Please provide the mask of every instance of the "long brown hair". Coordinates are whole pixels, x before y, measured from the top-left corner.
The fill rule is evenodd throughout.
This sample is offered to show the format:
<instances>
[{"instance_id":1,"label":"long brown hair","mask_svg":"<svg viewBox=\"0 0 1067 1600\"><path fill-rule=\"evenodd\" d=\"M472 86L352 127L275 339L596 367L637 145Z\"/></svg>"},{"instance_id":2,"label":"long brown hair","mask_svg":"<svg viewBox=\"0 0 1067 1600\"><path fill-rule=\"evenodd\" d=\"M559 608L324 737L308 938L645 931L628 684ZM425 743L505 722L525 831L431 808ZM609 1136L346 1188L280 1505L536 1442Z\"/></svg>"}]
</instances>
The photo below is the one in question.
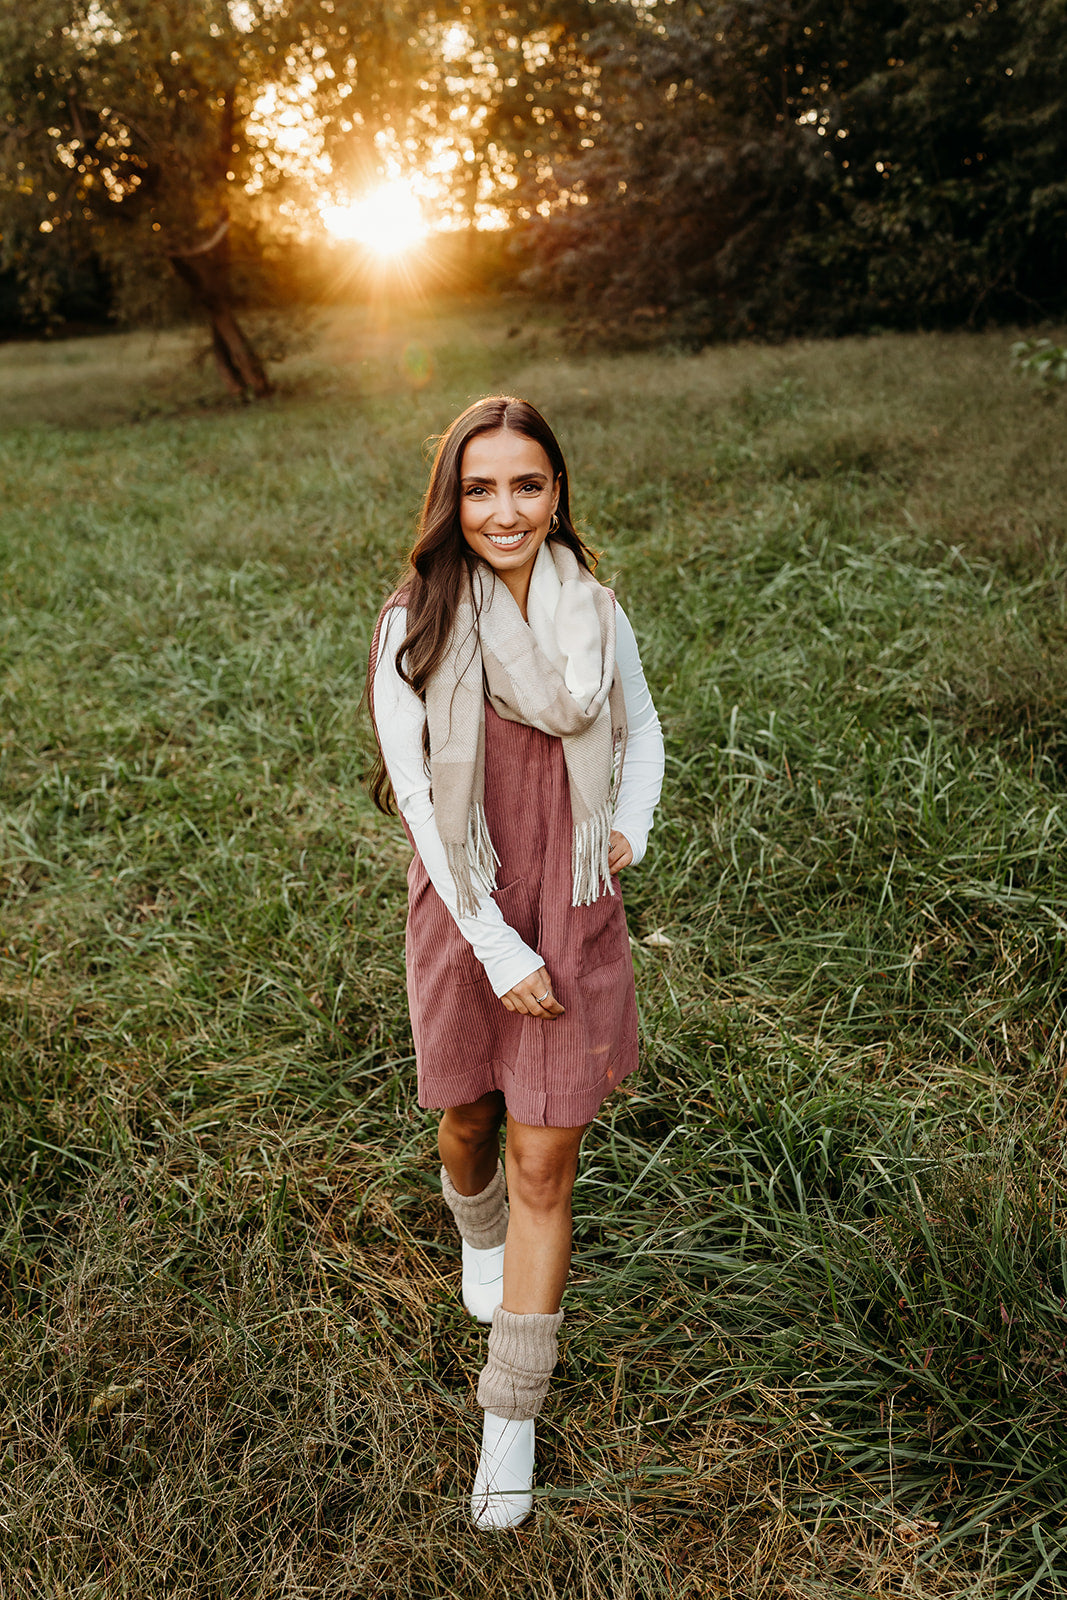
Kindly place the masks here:
<instances>
[{"instance_id":1,"label":"long brown hair","mask_svg":"<svg viewBox=\"0 0 1067 1600\"><path fill-rule=\"evenodd\" d=\"M593 572L597 558L576 533L570 518L568 470L557 438L540 412L529 401L509 396L490 396L478 401L462 412L439 438L418 525L418 532L397 597L407 607L407 632L397 656L399 674L424 701L427 685L442 661L453 629L460 599L480 559L465 541L460 525L461 469L465 446L476 436L505 430L527 437L543 447L560 490L556 510L558 524L549 537L568 546L582 565ZM376 807L390 815L394 809L394 797L380 749L367 780ZM368 665L368 697L370 701L375 662ZM428 743L424 732L424 751L428 758Z\"/></svg>"}]
</instances>

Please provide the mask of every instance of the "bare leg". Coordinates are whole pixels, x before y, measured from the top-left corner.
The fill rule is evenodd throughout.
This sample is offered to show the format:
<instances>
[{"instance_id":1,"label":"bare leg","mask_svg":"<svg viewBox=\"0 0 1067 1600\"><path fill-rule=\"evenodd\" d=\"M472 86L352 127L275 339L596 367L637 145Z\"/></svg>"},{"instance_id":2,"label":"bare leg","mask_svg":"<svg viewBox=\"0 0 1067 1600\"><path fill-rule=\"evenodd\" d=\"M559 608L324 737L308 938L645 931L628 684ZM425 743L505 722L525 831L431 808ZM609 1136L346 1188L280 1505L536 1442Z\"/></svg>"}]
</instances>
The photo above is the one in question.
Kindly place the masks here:
<instances>
[{"instance_id":1,"label":"bare leg","mask_svg":"<svg viewBox=\"0 0 1067 1600\"><path fill-rule=\"evenodd\" d=\"M505 1116L504 1095L494 1091L467 1105L447 1109L443 1114L438 1128L438 1146L441 1160L455 1189L462 1195L471 1196L481 1194L495 1174L499 1157L499 1131Z\"/></svg>"},{"instance_id":2,"label":"bare leg","mask_svg":"<svg viewBox=\"0 0 1067 1600\"><path fill-rule=\"evenodd\" d=\"M510 1212L504 1260L503 1306L513 1314L558 1312L571 1258L571 1198L584 1127L570 1129L534 1127L518 1123L508 1116L505 1160Z\"/></svg>"},{"instance_id":3,"label":"bare leg","mask_svg":"<svg viewBox=\"0 0 1067 1600\"><path fill-rule=\"evenodd\" d=\"M508 1116L505 1160L510 1204L503 1264L503 1302L494 1309L485 1366L479 1378L478 1399L484 1411L482 1448L470 1507L475 1525L481 1529L517 1526L532 1510L536 1419L557 1357L557 1335L562 1316L559 1308L571 1256L571 1199L583 1129L540 1128L518 1123Z\"/></svg>"}]
</instances>

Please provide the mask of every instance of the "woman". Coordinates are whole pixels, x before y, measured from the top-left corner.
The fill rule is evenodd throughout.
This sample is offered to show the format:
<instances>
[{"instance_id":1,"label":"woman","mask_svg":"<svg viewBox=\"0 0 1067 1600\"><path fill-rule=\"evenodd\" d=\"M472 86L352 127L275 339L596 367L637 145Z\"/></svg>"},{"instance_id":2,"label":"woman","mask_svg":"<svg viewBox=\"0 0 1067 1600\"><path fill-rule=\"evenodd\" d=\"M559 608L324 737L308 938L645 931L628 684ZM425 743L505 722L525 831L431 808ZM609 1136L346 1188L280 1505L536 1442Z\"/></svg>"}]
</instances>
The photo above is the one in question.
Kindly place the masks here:
<instances>
[{"instance_id":1,"label":"woman","mask_svg":"<svg viewBox=\"0 0 1067 1600\"><path fill-rule=\"evenodd\" d=\"M367 687L381 753L372 792L384 811L394 795L412 846L406 952L420 1106L443 1109L439 1130L442 1190L462 1238L462 1300L473 1316L492 1325L477 1394L486 1416L471 1511L479 1528L516 1525L532 1507L535 1424L556 1359L561 1298L570 1262L572 1192L582 1134L607 1094L637 1065L637 1017L627 928L614 875L642 858L663 776L662 740L630 625L611 594L592 575L590 554L571 524L567 471L558 443L543 417L527 401L492 396L462 412L439 441L407 578L380 615L371 652ZM506 1119L506 1175L500 1164L498 1134Z\"/></svg>"}]
</instances>

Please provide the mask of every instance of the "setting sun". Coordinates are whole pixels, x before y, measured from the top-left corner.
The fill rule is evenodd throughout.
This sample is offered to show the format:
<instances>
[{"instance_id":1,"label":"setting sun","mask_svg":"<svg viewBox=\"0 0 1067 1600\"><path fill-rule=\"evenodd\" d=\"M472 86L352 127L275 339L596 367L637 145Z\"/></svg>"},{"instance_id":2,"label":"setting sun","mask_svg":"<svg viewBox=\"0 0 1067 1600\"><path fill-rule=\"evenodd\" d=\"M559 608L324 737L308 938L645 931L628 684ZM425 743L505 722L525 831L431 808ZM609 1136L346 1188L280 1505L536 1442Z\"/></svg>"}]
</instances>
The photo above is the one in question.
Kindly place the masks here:
<instances>
[{"instance_id":1,"label":"setting sun","mask_svg":"<svg viewBox=\"0 0 1067 1600\"><path fill-rule=\"evenodd\" d=\"M419 203L403 183L393 182L378 189L361 199L342 205L333 204L323 205L320 209L324 225L336 239L355 239L384 258L401 255L424 238L428 230Z\"/></svg>"}]
</instances>

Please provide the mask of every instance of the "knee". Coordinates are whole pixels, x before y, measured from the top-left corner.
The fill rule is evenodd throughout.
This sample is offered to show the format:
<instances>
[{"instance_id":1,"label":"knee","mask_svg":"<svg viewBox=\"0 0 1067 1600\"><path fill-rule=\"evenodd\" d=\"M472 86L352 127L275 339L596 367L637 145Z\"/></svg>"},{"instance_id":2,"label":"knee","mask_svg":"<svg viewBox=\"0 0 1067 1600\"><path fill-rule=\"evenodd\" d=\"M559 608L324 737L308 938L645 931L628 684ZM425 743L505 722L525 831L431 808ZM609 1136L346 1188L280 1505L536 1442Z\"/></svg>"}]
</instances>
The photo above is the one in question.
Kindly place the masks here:
<instances>
[{"instance_id":1,"label":"knee","mask_svg":"<svg viewBox=\"0 0 1067 1600\"><path fill-rule=\"evenodd\" d=\"M479 1151L496 1141L502 1119L494 1108L461 1107L449 1109L445 1114L449 1133L462 1145L473 1152Z\"/></svg>"},{"instance_id":2,"label":"knee","mask_svg":"<svg viewBox=\"0 0 1067 1600\"><path fill-rule=\"evenodd\" d=\"M509 1196L513 1203L535 1213L551 1213L569 1206L574 1182L576 1162L571 1156L559 1159L541 1155L518 1154L509 1161L508 1180Z\"/></svg>"}]
</instances>

